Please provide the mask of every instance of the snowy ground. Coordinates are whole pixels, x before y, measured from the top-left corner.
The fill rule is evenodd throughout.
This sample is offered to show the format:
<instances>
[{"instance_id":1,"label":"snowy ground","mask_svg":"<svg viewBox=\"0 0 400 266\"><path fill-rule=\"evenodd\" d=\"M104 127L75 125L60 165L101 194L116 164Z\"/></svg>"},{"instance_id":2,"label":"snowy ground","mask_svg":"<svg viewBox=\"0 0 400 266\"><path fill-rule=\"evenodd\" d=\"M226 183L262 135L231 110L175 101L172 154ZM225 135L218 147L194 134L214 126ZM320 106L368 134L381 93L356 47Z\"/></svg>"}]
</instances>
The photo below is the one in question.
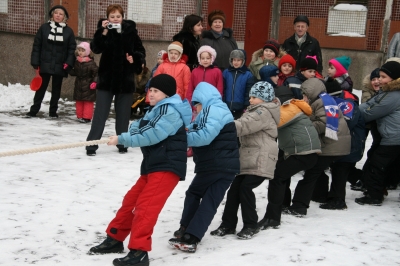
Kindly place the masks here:
<instances>
[{"instance_id":1,"label":"snowy ground","mask_svg":"<svg viewBox=\"0 0 400 266\"><path fill-rule=\"evenodd\" d=\"M47 265L112 265L112 260L120 255L91 256L86 253L91 246L102 241L105 235L104 230L118 208L124 195L139 176L141 153L139 149L130 149L126 155L119 154L116 148L101 145L96 157L87 157L83 147L0 158L0 223L2 231L0 237L0 265L22 265L26 264ZM179 225L185 192L193 177L194 162L189 157L187 180L179 183L159 217L153 236L153 249L149 254L152 265L177 265L181 263L192 266L219 265L400 265L399 190L391 191L381 207L361 206L353 201L360 193L347 189L347 211L331 211L319 209L317 203L312 202L305 219L283 215L281 228L262 231L251 240L239 240L233 235L223 238L213 237L207 232L195 254L188 254L172 249L167 242ZM91 125L76 123L74 115L74 102L60 101L60 112L64 115L58 120L47 120L49 93L47 93L40 118L25 119L20 117L27 112L32 102L33 93L28 86L16 85L0 86L0 152L84 141ZM255 190L260 218L264 215L267 202L266 196L268 181ZM221 205L208 231L219 227L223 207ZM114 134L114 119L110 118L106 124L105 137ZM301 177L297 174L292 180L292 188ZM364 158L358 165L363 164ZM237 229L241 229L241 222Z\"/></svg>"}]
</instances>

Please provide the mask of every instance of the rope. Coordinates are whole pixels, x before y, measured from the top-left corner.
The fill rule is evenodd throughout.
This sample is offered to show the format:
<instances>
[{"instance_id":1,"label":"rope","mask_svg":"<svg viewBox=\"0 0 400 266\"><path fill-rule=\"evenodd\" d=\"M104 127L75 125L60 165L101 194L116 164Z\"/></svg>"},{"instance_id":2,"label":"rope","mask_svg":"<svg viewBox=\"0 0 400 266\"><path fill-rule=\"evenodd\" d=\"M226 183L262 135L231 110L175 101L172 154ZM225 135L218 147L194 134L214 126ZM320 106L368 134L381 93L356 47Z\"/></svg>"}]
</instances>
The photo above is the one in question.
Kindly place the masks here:
<instances>
[{"instance_id":1,"label":"rope","mask_svg":"<svg viewBox=\"0 0 400 266\"><path fill-rule=\"evenodd\" d=\"M27 154L32 153L36 153L40 152L57 150L64 149L80 147L96 145L101 144L105 144L109 141L108 137L107 139L103 139L74 143L64 144L49 146L33 148L4 152L0 152L0 157L4 157L11 156Z\"/></svg>"}]
</instances>

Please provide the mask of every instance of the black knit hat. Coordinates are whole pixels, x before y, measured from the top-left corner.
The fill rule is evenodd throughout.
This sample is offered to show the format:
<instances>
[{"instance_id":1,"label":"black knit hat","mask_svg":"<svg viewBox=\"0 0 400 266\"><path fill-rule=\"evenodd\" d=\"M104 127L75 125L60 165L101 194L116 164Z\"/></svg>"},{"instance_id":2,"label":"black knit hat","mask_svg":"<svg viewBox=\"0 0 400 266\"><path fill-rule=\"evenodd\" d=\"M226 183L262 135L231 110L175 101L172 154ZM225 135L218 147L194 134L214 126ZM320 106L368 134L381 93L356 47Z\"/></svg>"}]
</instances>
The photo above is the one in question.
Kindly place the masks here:
<instances>
[{"instance_id":1,"label":"black knit hat","mask_svg":"<svg viewBox=\"0 0 400 266\"><path fill-rule=\"evenodd\" d=\"M307 16L303 15L298 15L294 20L293 24L296 24L298 22L304 22L308 25L306 26L309 26L309 20Z\"/></svg>"},{"instance_id":2,"label":"black knit hat","mask_svg":"<svg viewBox=\"0 0 400 266\"><path fill-rule=\"evenodd\" d=\"M308 69L312 69L317 70L317 65L316 61L312 58L307 58L303 59L300 63L299 67L301 71L308 70Z\"/></svg>"},{"instance_id":3,"label":"black knit hat","mask_svg":"<svg viewBox=\"0 0 400 266\"><path fill-rule=\"evenodd\" d=\"M325 82L325 86L328 94L331 94L336 92L340 92L342 90L340 85L336 79L329 77Z\"/></svg>"},{"instance_id":4,"label":"black knit hat","mask_svg":"<svg viewBox=\"0 0 400 266\"><path fill-rule=\"evenodd\" d=\"M280 102L283 103L287 101L288 100L295 98L295 97L291 89L287 86L280 86L275 88L274 89L275 93L275 97L279 98Z\"/></svg>"},{"instance_id":5,"label":"black knit hat","mask_svg":"<svg viewBox=\"0 0 400 266\"><path fill-rule=\"evenodd\" d=\"M279 53L280 44L276 41L272 39L270 40L269 40L264 44L263 49L264 50L268 48L272 50L275 54L277 57Z\"/></svg>"},{"instance_id":6,"label":"black knit hat","mask_svg":"<svg viewBox=\"0 0 400 266\"><path fill-rule=\"evenodd\" d=\"M373 70L370 75L370 80L371 82L374 78L378 78L380 77L380 73L378 72L380 72L380 68L377 68Z\"/></svg>"},{"instance_id":7,"label":"black knit hat","mask_svg":"<svg viewBox=\"0 0 400 266\"><path fill-rule=\"evenodd\" d=\"M167 74L159 74L151 79L149 86L149 88L153 87L163 92L168 96L170 97L176 94L176 79L171 76Z\"/></svg>"},{"instance_id":8,"label":"black knit hat","mask_svg":"<svg viewBox=\"0 0 400 266\"><path fill-rule=\"evenodd\" d=\"M395 61L390 61L381 66L380 71L384 72L385 73L391 78L394 80L400 78L400 63L399 63Z\"/></svg>"},{"instance_id":9,"label":"black knit hat","mask_svg":"<svg viewBox=\"0 0 400 266\"><path fill-rule=\"evenodd\" d=\"M67 19L69 19L69 15L65 7L61 5L57 5L53 7L52 7L49 12L49 16L51 19L52 15L52 12L56 9L62 9L64 12Z\"/></svg>"}]
</instances>

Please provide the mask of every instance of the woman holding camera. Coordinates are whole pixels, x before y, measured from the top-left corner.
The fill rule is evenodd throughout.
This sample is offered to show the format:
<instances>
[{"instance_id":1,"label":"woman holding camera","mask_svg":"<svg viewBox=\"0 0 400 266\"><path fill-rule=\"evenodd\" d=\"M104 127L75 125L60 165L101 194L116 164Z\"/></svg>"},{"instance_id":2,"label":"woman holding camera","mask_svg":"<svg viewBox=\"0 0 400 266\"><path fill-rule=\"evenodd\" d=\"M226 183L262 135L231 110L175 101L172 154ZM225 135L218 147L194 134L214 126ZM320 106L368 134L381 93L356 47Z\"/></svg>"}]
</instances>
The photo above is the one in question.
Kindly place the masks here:
<instances>
[{"instance_id":1,"label":"woman holding camera","mask_svg":"<svg viewBox=\"0 0 400 266\"><path fill-rule=\"evenodd\" d=\"M96 106L90 132L86 141L101 139L103 133L106 120L108 118L113 98L116 116L115 121L115 128L117 136L127 131L131 112L131 106L133 102L133 93L135 92L134 73L140 74L142 70L142 60L145 56L145 49L139 36L138 35L135 22L130 20L123 20L124 12L121 6L117 4L112 4L107 7L107 19L101 19L98 23L98 28L95 33L91 45L91 50L96 54L102 54L100 59L98 75ZM86 152L88 156L95 156L98 145L93 146L86 146ZM121 145L117 145L118 149L121 154L126 153L128 150Z\"/></svg>"}]
</instances>

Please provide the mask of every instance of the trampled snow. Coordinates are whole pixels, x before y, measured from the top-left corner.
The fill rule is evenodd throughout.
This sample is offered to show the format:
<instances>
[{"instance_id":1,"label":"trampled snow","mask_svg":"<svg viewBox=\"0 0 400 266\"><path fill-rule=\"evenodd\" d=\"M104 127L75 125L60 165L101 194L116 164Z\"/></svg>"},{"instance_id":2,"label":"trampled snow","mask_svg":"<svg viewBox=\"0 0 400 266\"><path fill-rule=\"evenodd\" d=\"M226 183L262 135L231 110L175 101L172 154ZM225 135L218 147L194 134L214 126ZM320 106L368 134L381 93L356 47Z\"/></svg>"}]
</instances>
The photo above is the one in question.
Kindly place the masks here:
<instances>
[{"instance_id":1,"label":"trampled snow","mask_svg":"<svg viewBox=\"0 0 400 266\"><path fill-rule=\"evenodd\" d=\"M105 236L104 230L119 208L124 195L137 180L142 156L139 148L130 148L128 154L120 155L116 148L101 144L96 157L87 157L83 147L0 158L0 223L1 227L0 246L0 265L80 265L84 266L111 265L114 258L125 256L126 253L95 256L86 254L90 247L102 241ZM399 190L391 191L381 207L362 206L355 203L354 199L361 196L361 192L352 191L347 187L347 211L332 211L319 209L317 203L311 202L307 217L301 218L283 215L281 228L262 231L250 240L239 240L233 235L220 238L209 235L209 231L218 228L224 206L219 207L217 214L194 254L183 253L170 247L167 242L178 228L186 190L194 176L194 159L188 158L187 180L178 184L161 213L153 235L153 249L149 254L151 265L189 265L193 266L218 265L400 265ZM60 103L60 120L47 120L49 93L47 93L39 118L26 119L22 117L32 103L33 93L28 86L10 84L6 86L0 85L0 152L85 141L91 125L78 123L74 115L74 102L63 99ZM267 203L267 180L262 185L255 190L259 217L263 217ZM104 137L114 135L114 118L107 121ZM292 190L302 175L298 174L292 178ZM240 212L237 230L242 228ZM363 166L364 159L356 165Z\"/></svg>"}]
</instances>

